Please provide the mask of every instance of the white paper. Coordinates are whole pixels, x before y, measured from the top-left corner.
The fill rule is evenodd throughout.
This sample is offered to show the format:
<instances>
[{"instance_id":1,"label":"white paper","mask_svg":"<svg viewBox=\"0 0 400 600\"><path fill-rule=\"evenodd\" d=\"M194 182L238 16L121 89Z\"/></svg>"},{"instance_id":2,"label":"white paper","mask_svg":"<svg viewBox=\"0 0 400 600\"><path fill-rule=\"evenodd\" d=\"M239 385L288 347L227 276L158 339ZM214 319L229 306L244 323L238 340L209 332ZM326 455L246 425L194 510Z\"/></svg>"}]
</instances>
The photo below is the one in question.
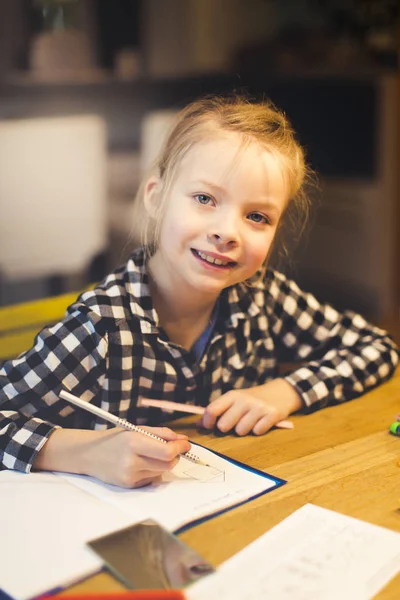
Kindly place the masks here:
<instances>
[{"instance_id":1,"label":"white paper","mask_svg":"<svg viewBox=\"0 0 400 600\"><path fill-rule=\"evenodd\" d=\"M200 447L195 447L195 453L212 465L211 470L181 459L172 472L165 474L159 483L135 490L129 490L101 483L88 477L61 474L43 473L23 474L10 471L0 472L0 589L17 600L26 600L55 588L66 586L99 570L102 565L100 559L85 546L87 541L150 517L172 530L180 527L196 519L233 505L275 486L275 481L237 466Z\"/></svg>"},{"instance_id":2,"label":"white paper","mask_svg":"<svg viewBox=\"0 0 400 600\"><path fill-rule=\"evenodd\" d=\"M129 490L110 485L103 484L92 478L72 475L61 475L64 479L117 508L130 517L140 520L151 517L170 530L175 530L193 521L246 500L271 488L275 487L276 483L273 479L235 465L225 459L202 447L192 444L192 452L211 466L212 468L198 466L182 458L171 472L165 474L159 482L144 488Z\"/></svg>"},{"instance_id":3,"label":"white paper","mask_svg":"<svg viewBox=\"0 0 400 600\"><path fill-rule=\"evenodd\" d=\"M278 600L370 600L390 579L400 571L400 534L308 503L219 567L218 571L190 587L186 592L187 600L258 600L263 597Z\"/></svg>"},{"instance_id":4,"label":"white paper","mask_svg":"<svg viewBox=\"0 0 400 600\"><path fill-rule=\"evenodd\" d=\"M86 541L127 526L132 521L115 509L93 497L87 495L51 473L40 473L26 474L3 470L0 474L0 588L15 599L24 599L33 597L55 588L67 585L99 570L102 565L101 560L85 546Z\"/></svg>"}]
</instances>

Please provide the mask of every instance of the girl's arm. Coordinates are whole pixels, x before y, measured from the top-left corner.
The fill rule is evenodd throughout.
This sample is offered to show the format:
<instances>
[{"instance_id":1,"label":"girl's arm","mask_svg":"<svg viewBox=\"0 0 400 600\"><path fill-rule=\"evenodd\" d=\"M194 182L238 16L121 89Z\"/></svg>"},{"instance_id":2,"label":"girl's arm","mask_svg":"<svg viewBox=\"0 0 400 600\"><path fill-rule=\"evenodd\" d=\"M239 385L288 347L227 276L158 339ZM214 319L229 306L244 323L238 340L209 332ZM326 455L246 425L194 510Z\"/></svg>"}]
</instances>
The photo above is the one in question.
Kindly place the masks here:
<instances>
[{"instance_id":1,"label":"girl's arm","mask_svg":"<svg viewBox=\"0 0 400 600\"><path fill-rule=\"evenodd\" d=\"M58 396L60 389L75 390L76 394L90 401L98 390L105 375L105 358L107 351L106 337L99 334L93 321L82 311L74 310L62 322L41 331L36 338L33 348L16 359L4 363L0 371L0 463L6 468L29 472L37 454L58 427L76 427L75 410L67 406Z\"/></svg>"},{"instance_id":2,"label":"girl's arm","mask_svg":"<svg viewBox=\"0 0 400 600\"><path fill-rule=\"evenodd\" d=\"M340 313L328 305L319 303L312 295L302 292L297 285L279 273L269 272L269 280L265 290L255 291L255 299L261 309L266 308L269 326L269 334L273 336L278 362L302 363L289 374L251 388L231 390L212 402L207 408L202 420L202 426L212 429L215 425L224 432L234 429L239 436L252 432L257 435L262 434L293 412L305 407L322 407L333 401L343 402L362 394L390 377L399 361L398 349L385 332L368 323L359 315L349 311Z\"/></svg>"},{"instance_id":3,"label":"girl's arm","mask_svg":"<svg viewBox=\"0 0 400 600\"><path fill-rule=\"evenodd\" d=\"M278 272L271 272L267 293L267 312L278 356L280 362L302 362L301 366L284 376L285 381L292 385L301 398L304 405L322 407L333 401L340 402L355 398L390 378L399 362L399 350L386 332L369 323L360 315L351 311L339 312L328 304L321 303L312 295L304 292L293 282Z\"/></svg>"},{"instance_id":4,"label":"girl's arm","mask_svg":"<svg viewBox=\"0 0 400 600\"><path fill-rule=\"evenodd\" d=\"M89 401L100 391L106 374L107 336L101 333L95 315L89 316L90 311L75 309L62 322L52 327L43 329L37 337L34 347L18 359L6 362L0 371L0 457L2 465L7 468L28 472L33 468L45 470L63 471L94 476L103 481L127 487L136 487L147 484L175 465L179 456L191 448L186 436L176 434L167 428L152 428L152 432L166 440L166 444L143 435L117 428L103 431L86 430L79 422L88 417L87 413L78 412L58 397L62 387Z\"/></svg>"},{"instance_id":5,"label":"girl's arm","mask_svg":"<svg viewBox=\"0 0 400 600\"><path fill-rule=\"evenodd\" d=\"M187 436L176 434L171 430L165 427L151 428L151 432L169 442L167 444L138 433L115 428L103 431L64 429L59 429L54 432L34 460L33 467L37 469L74 473L93 476L102 481L129 488L142 486L148 484L164 472L173 468L179 459L179 455L189 451L191 446L187 440Z\"/></svg>"}]
</instances>

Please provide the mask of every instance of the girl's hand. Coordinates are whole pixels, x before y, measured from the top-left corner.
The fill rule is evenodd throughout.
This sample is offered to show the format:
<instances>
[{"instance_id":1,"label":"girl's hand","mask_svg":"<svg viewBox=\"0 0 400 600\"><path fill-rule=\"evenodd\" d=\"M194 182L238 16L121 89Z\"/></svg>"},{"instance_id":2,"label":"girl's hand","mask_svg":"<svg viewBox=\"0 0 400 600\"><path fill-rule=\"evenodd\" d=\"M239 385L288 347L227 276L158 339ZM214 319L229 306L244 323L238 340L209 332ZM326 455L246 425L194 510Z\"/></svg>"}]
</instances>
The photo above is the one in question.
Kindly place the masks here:
<instances>
[{"instance_id":1,"label":"girl's hand","mask_svg":"<svg viewBox=\"0 0 400 600\"><path fill-rule=\"evenodd\" d=\"M142 434L117 428L103 432L105 437L91 448L89 459L90 464L89 468L90 474L103 481L129 488L135 488L149 484L165 472L173 469L179 459L179 455L188 451L191 447L186 436L174 433L171 429L164 427L142 428L167 441L166 443L153 439Z\"/></svg>"},{"instance_id":2,"label":"girl's hand","mask_svg":"<svg viewBox=\"0 0 400 600\"><path fill-rule=\"evenodd\" d=\"M216 426L222 432L227 432L234 429L238 435L243 436L251 432L258 436L265 433L281 420L286 419L288 415L302 408L303 404L295 389L284 379L274 379L261 386L238 390L231 390L210 404L207 408L200 424L209 430Z\"/></svg>"},{"instance_id":3,"label":"girl's hand","mask_svg":"<svg viewBox=\"0 0 400 600\"><path fill-rule=\"evenodd\" d=\"M177 434L170 429L165 427L143 428L168 442L164 443L139 433L117 428L109 429L104 431L61 429L55 430L36 457L33 465L35 469L51 470L90 475L104 482L129 488L135 488L149 484L165 472L171 470L177 463L180 455L190 450L191 446L185 435Z\"/></svg>"}]
</instances>

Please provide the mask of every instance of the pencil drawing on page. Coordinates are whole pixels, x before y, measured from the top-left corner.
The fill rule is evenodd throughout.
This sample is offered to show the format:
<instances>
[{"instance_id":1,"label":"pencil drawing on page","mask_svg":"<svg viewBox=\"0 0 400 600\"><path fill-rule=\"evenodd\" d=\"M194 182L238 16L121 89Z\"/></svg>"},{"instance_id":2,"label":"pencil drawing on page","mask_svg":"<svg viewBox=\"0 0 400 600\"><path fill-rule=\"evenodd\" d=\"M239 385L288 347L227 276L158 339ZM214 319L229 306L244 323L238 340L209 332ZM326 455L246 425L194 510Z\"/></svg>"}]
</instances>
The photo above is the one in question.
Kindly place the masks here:
<instances>
[{"instance_id":1,"label":"pencil drawing on page","mask_svg":"<svg viewBox=\"0 0 400 600\"><path fill-rule=\"evenodd\" d=\"M194 465L184 470L184 474L192 478L205 483L209 482L216 483L225 483L225 471L218 469L214 467L199 465Z\"/></svg>"},{"instance_id":2,"label":"pencil drawing on page","mask_svg":"<svg viewBox=\"0 0 400 600\"><path fill-rule=\"evenodd\" d=\"M180 463L170 472L164 473L162 476L161 483L182 482L189 480L194 480L203 483L225 483L225 471L212 466L208 466L196 464L184 463Z\"/></svg>"}]
</instances>

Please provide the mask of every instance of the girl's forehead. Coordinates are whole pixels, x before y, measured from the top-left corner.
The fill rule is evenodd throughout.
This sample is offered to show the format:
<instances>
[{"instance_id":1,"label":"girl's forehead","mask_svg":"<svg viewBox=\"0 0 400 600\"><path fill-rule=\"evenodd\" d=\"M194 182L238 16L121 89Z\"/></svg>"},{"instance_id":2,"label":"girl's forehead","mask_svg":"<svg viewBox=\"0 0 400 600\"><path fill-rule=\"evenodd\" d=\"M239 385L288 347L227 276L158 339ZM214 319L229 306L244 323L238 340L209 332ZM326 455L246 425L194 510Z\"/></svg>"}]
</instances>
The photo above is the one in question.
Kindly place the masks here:
<instances>
[{"instance_id":1,"label":"girl's forehead","mask_svg":"<svg viewBox=\"0 0 400 600\"><path fill-rule=\"evenodd\" d=\"M195 142L186 153L181 162L181 167L186 169L191 168L199 168L205 165L211 165L215 164L215 159L218 159L217 166L223 163L229 163L245 151L247 145L242 135L232 132L220 132L214 136Z\"/></svg>"},{"instance_id":2,"label":"girl's forehead","mask_svg":"<svg viewBox=\"0 0 400 600\"><path fill-rule=\"evenodd\" d=\"M245 180L248 185L253 184L271 183L271 178L283 184L285 179L282 159L276 153L272 153L256 141L248 141L240 134L229 132L225 132L212 139L204 140L196 143L190 148L182 159L177 171L177 181L205 180L221 185L232 181Z\"/></svg>"}]
</instances>

